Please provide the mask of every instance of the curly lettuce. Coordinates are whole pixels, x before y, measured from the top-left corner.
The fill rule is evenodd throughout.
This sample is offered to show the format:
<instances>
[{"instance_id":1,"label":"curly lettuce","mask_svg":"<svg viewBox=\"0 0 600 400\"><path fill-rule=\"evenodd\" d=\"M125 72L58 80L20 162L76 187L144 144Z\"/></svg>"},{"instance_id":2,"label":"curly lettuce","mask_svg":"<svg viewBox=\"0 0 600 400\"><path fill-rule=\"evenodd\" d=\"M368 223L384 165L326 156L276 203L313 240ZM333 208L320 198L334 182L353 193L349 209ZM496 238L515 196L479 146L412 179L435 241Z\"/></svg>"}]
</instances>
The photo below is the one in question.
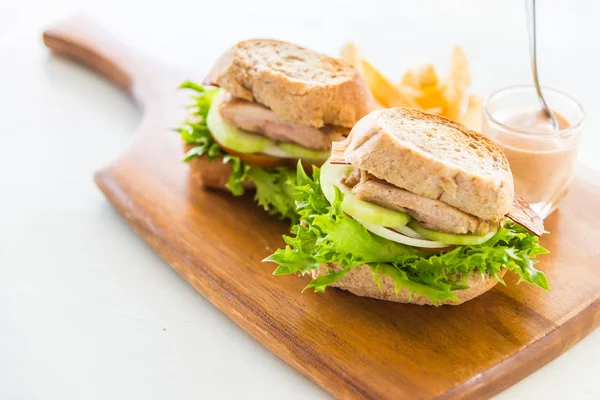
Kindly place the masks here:
<instances>
[{"instance_id":1,"label":"curly lettuce","mask_svg":"<svg viewBox=\"0 0 600 400\"><path fill-rule=\"evenodd\" d=\"M504 284L499 274L503 267L520 276L520 281L524 281L549 291L549 287L545 274L535 268L535 256L548 252L538 244L538 238L520 226L510 221L505 221L494 236L484 244L478 245L460 246L442 254L434 254L388 240L371 233L341 210L343 195L338 188L332 205L328 202L320 188L320 171L315 168L311 179L300 166L297 171L295 192L296 204L300 222L292 226L291 231L294 236L284 236L285 248L278 250L264 260L278 265L273 275L302 274L318 269L320 265L336 263L336 270L329 266L329 273L312 280L304 290L311 288L316 292L322 292L330 285L344 278L346 274L354 268L364 264L369 264L375 283L381 288L381 278L384 274L393 280L396 293L405 288L413 295L425 296L435 305L450 300L458 300L455 291L467 288L466 281L467 275L473 272L495 277Z\"/></svg>"},{"instance_id":2,"label":"curly lettuce","mask_svg":"<svg viewBox=\"0 0 600 400\"><path fill-rule=\"evenodd\" d=\"M255 200L271 215L277 215L295 222L297 217L293 195L296 179L296 175L294 171L284 167L268 168L262 168L249 165L243 162L239 157L227 154L213 138L207 126L206 119L214 96L219 89L214 87L200 85L187 80L179 86L183 89L194 90L193 103L190 107L191 111L186 121L176 130L180 135L182 140L192 146L183 157L183 161L188 162L197 157L204 156L210 161L217 159L222 159L222 163L229 163L233 171L225 187L234 195L239 197L245 193L244 182L248 181L253 182L256 187Z\"/></svg>"}]
</instances>

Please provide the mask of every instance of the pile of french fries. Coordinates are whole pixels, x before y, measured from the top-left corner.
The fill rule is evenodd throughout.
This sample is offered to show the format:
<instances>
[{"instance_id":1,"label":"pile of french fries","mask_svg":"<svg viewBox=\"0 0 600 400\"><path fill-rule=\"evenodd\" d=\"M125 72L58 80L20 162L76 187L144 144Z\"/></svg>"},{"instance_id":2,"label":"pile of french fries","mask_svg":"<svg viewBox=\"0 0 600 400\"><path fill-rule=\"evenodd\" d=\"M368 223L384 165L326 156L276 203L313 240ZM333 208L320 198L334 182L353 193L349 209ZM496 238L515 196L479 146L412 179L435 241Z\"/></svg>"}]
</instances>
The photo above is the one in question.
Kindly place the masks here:
<instances>
[{"instance_id":1,"label":"pile of french fries","mask_svg":"<svg viewBox=\"0 0 600 400\"><path fill-rule=\"evenodd\" d=\"M440 78L433 64L425 64L407 70L399 82L393 82L386 77L366 59L362 55L355 43L349 42L341 49L341 58L356 68L364 79L376 100L382 108L401 107L414 108L446 117L459 122L476 131L481 131L482 96L467 95L467 90L471 79L467 59L463 50L459 47L454 47L451 55L450 66L447 76Z\"/></svg>"}]
</instances>

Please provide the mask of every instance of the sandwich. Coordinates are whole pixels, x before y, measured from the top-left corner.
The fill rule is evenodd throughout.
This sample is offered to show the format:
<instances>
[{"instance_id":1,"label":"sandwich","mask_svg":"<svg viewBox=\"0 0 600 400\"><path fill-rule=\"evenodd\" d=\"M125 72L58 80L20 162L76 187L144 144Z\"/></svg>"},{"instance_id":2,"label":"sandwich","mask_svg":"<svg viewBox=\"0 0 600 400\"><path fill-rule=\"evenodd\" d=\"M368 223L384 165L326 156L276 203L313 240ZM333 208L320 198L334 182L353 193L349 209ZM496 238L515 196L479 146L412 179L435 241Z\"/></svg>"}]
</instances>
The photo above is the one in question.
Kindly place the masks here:
<instances>
[{"instance_id":1,"label":"sandwich","mask_svg":"<svg viewBox=\"0 0 600 400\"><path fill-rule=\"evenodd\" d=\"M484 136L446 118L412 109L394 108L373 112L361 119L353 128L347 139L334 143L330 160L314 171L311 177L299 168L294 193L300 221L292 227L293 236L284 236L286 246L264 260L278 264L275 275L300 274L313 277L307 287L321 293L329 286L341 288L357 295L398 302L425 305L460 304L484 293L500 282L507 271L518 275L520 280L550 290L544 273L535 268L535 256L548 252L539 243L539 236L544 232L542 221L521 198L515 195L512 175L506 157L494 143Z\"/></svg>"},{"instance_id":2,"label":"sandwich","mask_svg":"<svg viewBox=\"0 0 600 400\"><path fill-rule=\"evenodd\" d=\"M186 151L184 161L190 162L192 176L201 187L229 190L233 195L241 195L248 189L255 189L257 202L271 213L293 219L296 215L292 194L297 161L301 160L305 166L320 165L329 157L332 142L342 139L357 121L371 111L374 103L370 91L357 71L343 61L283 41L254 39L240 42L221 56L209 73L203 85L186 81L181 87L195 91L192 111L187 120L178 130L185 144Z\"/></svg>"}]
</instances>

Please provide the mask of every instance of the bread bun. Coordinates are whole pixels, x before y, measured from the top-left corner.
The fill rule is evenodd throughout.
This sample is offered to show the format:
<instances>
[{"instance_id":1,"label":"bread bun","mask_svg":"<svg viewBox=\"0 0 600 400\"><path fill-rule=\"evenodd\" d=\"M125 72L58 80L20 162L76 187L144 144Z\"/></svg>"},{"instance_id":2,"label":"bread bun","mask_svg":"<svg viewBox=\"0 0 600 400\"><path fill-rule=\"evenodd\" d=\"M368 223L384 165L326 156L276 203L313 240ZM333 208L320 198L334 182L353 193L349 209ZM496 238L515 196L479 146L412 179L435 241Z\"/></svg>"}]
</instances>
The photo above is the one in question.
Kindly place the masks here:
<instances>
[{"instance_id":1,"label":"bread bun","mask_svg":"<svg viewBox=\"0 0 600 400\"><path fill-rule=\"evenodd\" d=\"M199 156L201 157L196 157L189 162L190 172L190 177L193 183L197 184L200 188L208 188L222 190L227 190L225 185L226 185L231 174L231 166L222 162L222 158L219 158L209 161L206 156ZM245 185L250 182L245 182L244 187Z\"/></svg>"},{"instance_id":2,"label":"bread bun","mask_svg":"<svg viewBox=\"0 0 600 400\"><path fill-rule=\"evenodd\" d=\"M354 268L341 280L329 286L336 287L350 292L358 296L369 297L388 301L420 305L432 305L431 301L426 297L414 295L411 297L408 289L402 288L396 296L393 279L385 275L381 275L381 291L375 282L369 266L365 264ZM473 272L467 276L466 284L470 288L463 290L459 290L454 292L458 299L457 301L446 301L437 305L459 305L484 293L494 287L499 281L493 277L482 277L481 273ZM311 271L313 279L321 275L327 275L329 270L326 265L321 265L319 269ZM338 272L341 268L335 264L332 264L334 271ZM504 276L506 269L503 269L499 274L500 277Z\"/></svg>"},{"instance_id":3,"label":"bread bun","mask_svg":"<svg viewBox=\"0 0 600 400\"><path fill-rule=\"evenodd\" d=\"M269 108L285 119L295 123L313 126L319 129L325 125L337 125L350 128L361 118L374 108L374 101L370 91L359 73L350 65L342 61L287 42L265 39L253 39L240 42L222 55L209 73L207 81L221 87L235 97L257 102Z\"/></svg>"},{"instance_id":4,"label":"bread bun","mask_svg":"<svg viewBox=\"0 0 600 400\"><path fill-rule=\"evenodd\" d=\"M498 221L511 211L514 197L514 182L507 158L497 146L488 138L446 118L413 109L393 108L374 112L360 120L351 131L344 154L345 159L355 167L366 171L378 178L423 197L441 201L462 211L488 221Z\"/></svg>"}]
</instances>

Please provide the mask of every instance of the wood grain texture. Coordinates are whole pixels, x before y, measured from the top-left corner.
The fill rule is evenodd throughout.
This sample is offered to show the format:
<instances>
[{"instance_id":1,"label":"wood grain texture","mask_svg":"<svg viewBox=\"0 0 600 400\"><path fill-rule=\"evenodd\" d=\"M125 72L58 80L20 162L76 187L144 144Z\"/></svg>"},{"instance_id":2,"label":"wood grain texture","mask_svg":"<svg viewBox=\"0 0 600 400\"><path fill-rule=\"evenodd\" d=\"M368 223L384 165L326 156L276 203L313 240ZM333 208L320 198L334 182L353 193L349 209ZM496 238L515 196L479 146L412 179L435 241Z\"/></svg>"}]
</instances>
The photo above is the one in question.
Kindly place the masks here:
<instances>
[{"instance_id":1,"label":"wood grain texture","mask_svg":"<svg viewBox=\"0 0 600 400\"><path fill-rule=\"evenodd\" d=\"M546 273L552 287L550 294L527 284L517 285L516 278L506 274L507 287L499 285L483 296L457 307L424 307L391 303L356 296L332 288L322 295L300 294L307 281L296 277L272 277L273 265L260 263L263 258L282 245L281 234L287 233L287 223L270 218L255 206L250 196L235 198L224 193L198 190L190 178L187 166L180 162L182 152L178 137L168 130L180 120L182 98L174 92L179 81L189 76L156 65L137 56L86 22L75 20L51 29L44 34L45 43L54 51L90 66L129 92L144 108L144 118L132 146L118 159L97 173L96 182L111 203L146 242L202 294L265 346L336 396L342 398L389 399L412 398L484 398L499 392L526 376L568 349L600 324L600 218L598 177L584 172L579 174L561 208L546 221L546 228L553 233L543 237L542 242L552 253L542 258L540 266Z\"/></svg>"}]
</instances>

